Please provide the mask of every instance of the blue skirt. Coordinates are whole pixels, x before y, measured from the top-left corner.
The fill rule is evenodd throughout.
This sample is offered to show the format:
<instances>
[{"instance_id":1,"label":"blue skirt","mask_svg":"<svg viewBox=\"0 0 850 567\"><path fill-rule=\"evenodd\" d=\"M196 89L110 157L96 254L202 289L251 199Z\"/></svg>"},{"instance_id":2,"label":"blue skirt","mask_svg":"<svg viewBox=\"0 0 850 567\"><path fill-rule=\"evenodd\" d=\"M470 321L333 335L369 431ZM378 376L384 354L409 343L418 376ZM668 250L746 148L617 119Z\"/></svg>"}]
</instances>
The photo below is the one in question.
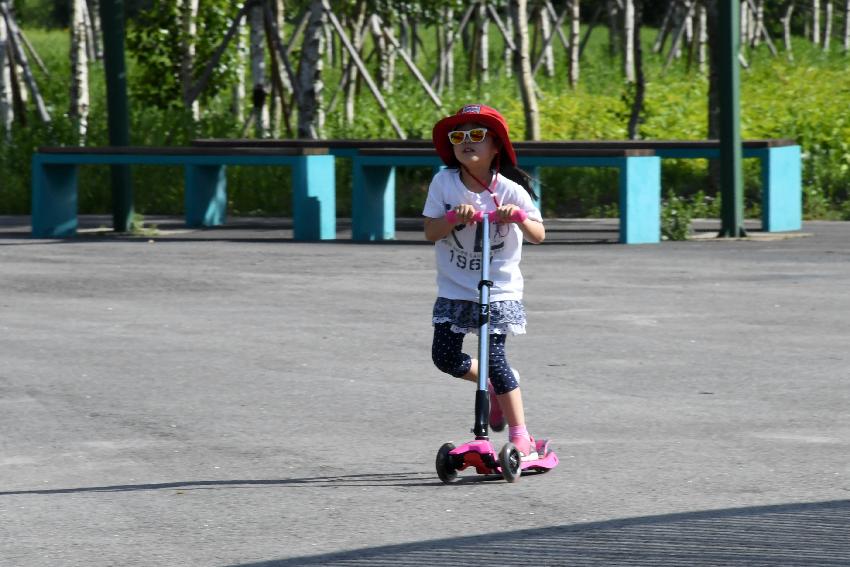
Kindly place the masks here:
<instances>
[{"instance_id":1,"label":"blue skirt","mask_svg":"<svg viewBox=\"0 0 850 567\"><path fill-rule=\"evenodd\" d=\"M443 323L452 323L452 331L459 333L479 333L479 306L478 302L462 300L454 300L438 297L433 307L432 324ZM517 300L491 301L489 330L490 334L508 334L517 335L526 333L526 313L522 302Z\"/></svg>"}]
</instances>

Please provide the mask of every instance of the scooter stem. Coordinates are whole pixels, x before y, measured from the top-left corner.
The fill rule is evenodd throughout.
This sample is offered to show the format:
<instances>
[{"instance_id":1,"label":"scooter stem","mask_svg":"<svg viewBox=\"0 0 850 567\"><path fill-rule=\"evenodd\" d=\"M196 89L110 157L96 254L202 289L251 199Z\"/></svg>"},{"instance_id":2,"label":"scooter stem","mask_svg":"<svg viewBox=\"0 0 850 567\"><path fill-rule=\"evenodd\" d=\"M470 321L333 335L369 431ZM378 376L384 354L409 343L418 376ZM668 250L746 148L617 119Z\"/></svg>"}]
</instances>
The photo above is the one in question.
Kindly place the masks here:
<instances>
[{"instance_id":1,"label":"scooter stem","mask_svg":"<svg viewBox=\"0 0 850 567\"><path fill-rule=\"evenodd\" d=\"M488 439L489 403L488 385L489 367L489 333L490 311L490 288L494 283L489 279L490 247L490 226L489 219L482 219L481 226L482 243L481 278L479 286L479 370L478 385L475 402L475 421L473 432L477 439Z\"/></svg>"}]
</instances>

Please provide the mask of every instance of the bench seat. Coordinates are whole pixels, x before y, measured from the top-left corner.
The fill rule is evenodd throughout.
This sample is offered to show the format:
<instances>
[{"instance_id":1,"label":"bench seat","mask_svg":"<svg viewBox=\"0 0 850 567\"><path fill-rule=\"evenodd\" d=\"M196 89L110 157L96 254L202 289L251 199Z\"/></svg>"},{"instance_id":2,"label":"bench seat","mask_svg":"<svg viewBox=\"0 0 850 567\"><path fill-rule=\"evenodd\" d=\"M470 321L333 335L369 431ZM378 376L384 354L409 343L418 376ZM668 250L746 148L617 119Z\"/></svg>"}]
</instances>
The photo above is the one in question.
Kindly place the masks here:
<instances>
[{"instance_id":1,"label":"bench seat","mask_svg":"<svg viewBox=\"0 0 850 567\"><path fill-rule=\"evenodd\" d=\"M334 158L325 147L277 148L128 147L41 147L32 155L32 236L42 238L74 236L77 228L77 169L79 165L179 165L184 167L186 225L190 227L205 227L221 225L225 220L227 204L225 166L230 165L257 165L288 166L292 168L293 208L295 238L301 240L332 239L336 237L335 178Z\"/></svg>"}]
</instances>

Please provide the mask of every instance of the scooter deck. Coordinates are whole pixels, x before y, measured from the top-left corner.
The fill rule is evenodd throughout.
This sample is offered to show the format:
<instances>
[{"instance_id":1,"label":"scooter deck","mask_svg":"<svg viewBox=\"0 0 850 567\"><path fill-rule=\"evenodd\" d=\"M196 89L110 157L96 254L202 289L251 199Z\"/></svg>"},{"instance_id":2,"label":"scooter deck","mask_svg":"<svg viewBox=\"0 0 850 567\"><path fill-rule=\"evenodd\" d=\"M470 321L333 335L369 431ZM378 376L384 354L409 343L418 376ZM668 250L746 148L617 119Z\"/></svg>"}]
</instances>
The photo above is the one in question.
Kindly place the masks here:
<instances>
[{"instance_id":1,"label":"scooter deck","mask_svg":"<svg viewBox=\"0 0 850 567\"><path fill-rule=\"evenodd\" d=\"M489 440L475 440L457 447L448 453L451 456L464 459L462 465L456 467L459 472L473 466L478 474L501 474L498 454ZM521 462L520 471L532 471L545 472L554 468L558 465L559 461L555 452L548 449L549 441L544 439L535 441L539 457L540 458Z\"/></svg>"}]
</instances>

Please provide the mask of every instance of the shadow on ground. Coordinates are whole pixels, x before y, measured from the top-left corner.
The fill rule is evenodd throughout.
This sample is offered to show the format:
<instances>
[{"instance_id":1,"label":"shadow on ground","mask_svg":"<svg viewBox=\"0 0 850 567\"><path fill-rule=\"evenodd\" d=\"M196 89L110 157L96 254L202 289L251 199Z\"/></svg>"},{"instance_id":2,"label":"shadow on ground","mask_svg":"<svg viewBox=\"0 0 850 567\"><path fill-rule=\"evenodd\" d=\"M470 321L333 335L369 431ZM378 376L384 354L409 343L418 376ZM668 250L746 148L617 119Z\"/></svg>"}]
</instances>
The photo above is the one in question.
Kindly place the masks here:
<instances>
[{"instance_id":1,"label":"shadow on ground","mask_svg":"<svg viewBox=\"0 0 850 567\"><path fill-rule=\"evenodd\" d=\"M647 517L488 534L481 536L427 541L322 555L243 564L238 567L285 567L298 565L419 567L434 565L491 565L643 566L662 565L710 566L847 566L850 562L850 500L729 509Z\"/></svg>"}]
</instances>

